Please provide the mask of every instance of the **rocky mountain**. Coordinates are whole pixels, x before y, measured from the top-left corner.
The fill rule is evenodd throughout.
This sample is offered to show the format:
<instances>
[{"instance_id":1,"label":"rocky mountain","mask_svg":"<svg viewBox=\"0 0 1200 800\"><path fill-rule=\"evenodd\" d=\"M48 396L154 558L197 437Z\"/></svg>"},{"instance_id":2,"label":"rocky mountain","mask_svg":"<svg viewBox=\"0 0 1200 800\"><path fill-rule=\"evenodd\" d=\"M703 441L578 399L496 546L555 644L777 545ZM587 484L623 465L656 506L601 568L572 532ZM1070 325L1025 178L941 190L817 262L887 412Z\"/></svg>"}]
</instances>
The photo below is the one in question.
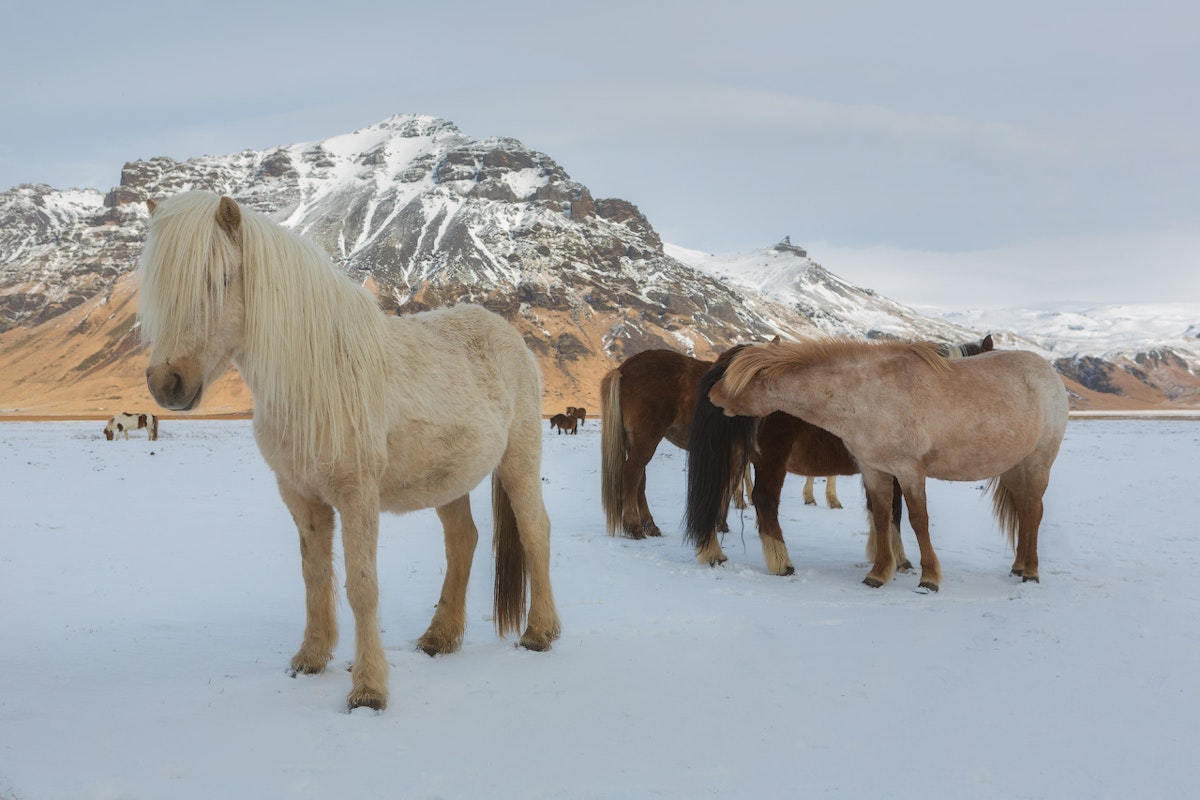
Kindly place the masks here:
<instances>
[{"instance_id":1,"label":"rocky mountain","mask_svg":"<svg viewBox=\"0 0 1200 800\"><path fill-rule=\"evenodd\" d=\"M627 200L595 197L550 158L507 138L472 138L442 119L399 115L356 132L322 141L179 162L162 157L125 164L117 187L106 193L25 185L0 194L0 413L106 415L127 407L150 407L136 332L136 286L131 278L145 233L147 199L198 188L227 193L319 243L344 270L373 290L390 313L409 313L463 301L479 302L511 320L540 358L546 383L544 408L551 412L573 404L598 409L599 377L626 357L645 349L665 346L705 358L748 338L836 333L966 340L983 335L969 323L928 317L836 278L787 241L755 253L719 258L665 246L645 216ZM1081 405L1121 398L1095 379L1112 363L1101 357L1088 375L1070 376ZM229 413L249 410L251 398L234 375L204 410ZM1160 404L1176 399L1160 385L1138 402Z\"/></svg>"}]
</instances>

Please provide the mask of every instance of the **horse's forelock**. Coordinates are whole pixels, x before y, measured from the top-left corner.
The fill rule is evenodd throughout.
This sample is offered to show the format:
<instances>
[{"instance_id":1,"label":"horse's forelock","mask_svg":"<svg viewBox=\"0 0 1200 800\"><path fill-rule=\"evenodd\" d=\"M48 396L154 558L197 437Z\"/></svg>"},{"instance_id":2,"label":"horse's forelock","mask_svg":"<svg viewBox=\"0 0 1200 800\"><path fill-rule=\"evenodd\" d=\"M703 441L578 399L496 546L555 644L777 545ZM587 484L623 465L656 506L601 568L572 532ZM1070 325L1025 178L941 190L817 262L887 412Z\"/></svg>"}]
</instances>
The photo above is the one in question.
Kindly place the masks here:
<instances>
[{"instance_id":1,"label":"horse's forelock","mask_svg":"<svg viewBox=\"0 0 1200 800\"><path fill-rule=\"evenodd\" d=\"M221 197L209 192L189 192L176 195L156 205L150 223L150 231L139 262L139 319L142 338L147 344L170 353L184 352L207 339L216 328L225 299L225 290L229 272L237 257L237 250L227 235L217 227L216 212Z\"/></svg>"}]
</instances>

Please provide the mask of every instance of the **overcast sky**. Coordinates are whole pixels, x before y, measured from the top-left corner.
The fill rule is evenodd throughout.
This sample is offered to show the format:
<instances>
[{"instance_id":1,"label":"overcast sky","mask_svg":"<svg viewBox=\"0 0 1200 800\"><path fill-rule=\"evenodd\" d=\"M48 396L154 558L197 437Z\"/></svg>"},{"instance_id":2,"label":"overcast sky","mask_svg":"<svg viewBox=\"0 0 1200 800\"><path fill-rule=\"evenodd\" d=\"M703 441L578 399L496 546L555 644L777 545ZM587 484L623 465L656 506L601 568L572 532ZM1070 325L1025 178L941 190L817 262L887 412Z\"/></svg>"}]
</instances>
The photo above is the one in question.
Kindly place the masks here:
<instances>
[{"instance_id":1,"label":"overcast sky","mask_svg":"<svg viewBox=\"0 0 1200 800\"><path fill-rule=\"evenodd\" d=\"M181 159L323 139L405 112L443 116L471 137L510 136L549 155L598 197L621 197L638 205L665 240L692 249L726 253L771 245L787 234L833 273L906 303L954 308L1089 302L1200 301L1200 7L1193 0L946 2L679 1L326 2L48 2L6 7L0 35L0 191L25 182L105 190L117 184L123 162L163 155Z\"/></svg>"}]
</instances>

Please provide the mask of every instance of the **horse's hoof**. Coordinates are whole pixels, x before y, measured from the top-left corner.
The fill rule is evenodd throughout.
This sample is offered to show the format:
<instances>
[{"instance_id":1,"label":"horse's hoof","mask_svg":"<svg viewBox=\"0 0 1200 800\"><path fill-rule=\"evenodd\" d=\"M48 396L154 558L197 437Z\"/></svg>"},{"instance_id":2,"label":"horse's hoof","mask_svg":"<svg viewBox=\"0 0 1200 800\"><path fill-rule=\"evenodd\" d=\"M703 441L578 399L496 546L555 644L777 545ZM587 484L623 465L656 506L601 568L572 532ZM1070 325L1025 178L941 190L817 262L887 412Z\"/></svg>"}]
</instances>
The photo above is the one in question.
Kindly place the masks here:
<instances>
[{"instance_id":1,"label":"horse's hoof","mask_svg":"<svg viewBox=\"0 0 1200 800\"><path fill-rule=\"evenodd\" d=\"M804 502L805 505L813 505L813 506L817 505L815 499L811 500L805 499Z\"/></svg>"},{"instance_id":2,"label":"horse's hoof","mask_svg":"<svg viewBox=\"0 0 1200 800\"><path fill-rule=\"evenodd\" d=\"M829 506L830 509L841 509L844 507L839 503L831 503Z\"/></svg>"},{"instance_id":3,"label":"horse's hoof","mask_svg":"<svg viewBox=\"0 0 1200 800\"><path fill-rule=\"evenodd\" d=\"M901 563L897 566L897 571L903 573L907 573L915 570L911 561L906 560Z\"/></svg>"},{"instance_id":4,"label":"horse's hoof","mask_svg":"<svg viewBox=\"0 0 1200 800\"><path fill-rule=\"evenodd\" d=\"M627 528L625 531L626 538L636 540L640 540L646 538L645 533L640 529L635 529Z\"/></svg>"},{"instance_id":5,"label":"horse's hoof","mask_svg":"<svg viewBox=\"0 0 1200 800\"><path fill-rule=\"evenodd\" d=\"M782 576L791 576L795 574L795 569L793 565L789 565L779 574Z\"/></svg>"},{"instance_id":6,"label":"horse's hoof","mask_svg":"<svg viewBox=\"0 0 1200 800\"><path fill-rule=\"evenodd\" d=\"M646 537L661 537L662 533L660 529L656 525L652 525L645 529L644 533Z\"/></svg>"},{"instance_id":7,"label":"horse's hoof","mask_svg":"<svg viewBox=\"0 0 1200 800\"><path fill-rule=\"evenodd\" d=\"M551 650L551 641L549 637L537 636L527 633L520 639L520 646L528 650L536 652L545 652Z\"/></svg>"},{"instance_id":8,"label":"horse's hoof","mask_svg":"<svg viewBox=\"0 0 1200 800\"><path fill-rule=\"evenodd\" d=\"M384 710L387 704L387 700L386 696L364 690L359 691L355 690L349 695L347 701L347 710L352 711L357 708L368 708L378 712Z\"/></svg>"},{"instance_id":9,"label":"horse's hoof","mask_svg":"<svg viewBox=\"0 0 1200 800\"><path fill-rule=\"evenodd\" d=\"M878 579L868 575L863 581L864 584L872 588L879 588L883 586L883 582Z\"/></svg>"},{"instance_id":10,"label":"horse's hoof","mask_svg":"<svg viewBox=\"0 0 1200 800\"><path fill-rule=\"evenodd\" d=\"M919 583L919 588L927 590L935 593L939 591L939 586L931 581L923 581Z\"/></svg>"},{"instance_id":11,"label":"horse's hoof","mask_svg":"<svg viewBox=\"0 0 1200 800\"><path fill-rule=\"evenodd\" d=\"M1031 582L1040 583L1039 577L1035 575L1022 575L1022 582Z\"/></svg>"},{"instance_id":12,"label":"horse's hoof","mask_svg":"<svg viewBox=\"0 0 1200 800\"><path fill-rule=\"evenodd\" d=\"M721 557L710 559L708 563L709 566L714 568L722 565L727 562L728 558L725 556L721 556Z\"/></svg>"}]
</instances>

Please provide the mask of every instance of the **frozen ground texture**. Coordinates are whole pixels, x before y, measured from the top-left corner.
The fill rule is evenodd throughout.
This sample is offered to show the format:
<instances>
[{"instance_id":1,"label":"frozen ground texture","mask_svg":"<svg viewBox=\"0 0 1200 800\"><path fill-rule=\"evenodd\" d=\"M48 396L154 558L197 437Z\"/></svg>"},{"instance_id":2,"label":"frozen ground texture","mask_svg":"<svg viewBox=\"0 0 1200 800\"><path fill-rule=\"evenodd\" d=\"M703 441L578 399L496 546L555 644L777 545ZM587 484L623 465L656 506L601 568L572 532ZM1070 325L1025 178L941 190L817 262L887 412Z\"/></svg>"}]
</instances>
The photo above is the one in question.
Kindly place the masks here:
<instances>
[{"instance_id":1,"label":"frozen ground texture","mask_svg":"<svg viewBox=\"0 0 1200 800\"><path fill-rule=\"evenodd\" d=\"M598 424L590 419L577 437L545 434L544 487L553 525L553 579L565 634L550 653L530 653L495 637L490 620L491 561L487 486L476 493L474 508L482 534L469 596L467 637L460 653L433 659L414 649L437 600L445 559L434 513L384 517L381 534L381 622L391 668L391 705L385 713L344 712L353 622L341 601L342 642L327 673L292 679L284 671L304 628L297 537L245 422L164 422L162 440L104 441L100 423L4 423L0 431L0 799L68 798L701 798L705 797L1054 798L1191 797L1200 775L1196 754L1200 693L1200 502L1195 488L1200 422L1176 420L1072 421L1051 481L1041 542L1042 583L1024 585L1006 575L1011 561L979 484L930 484L932 530L945 575L940 594L918 595L916 575L902 575L878 591L862 586L865 519L857 480L838 484L846 510L803 507L798 479L788 481L781 518L798 574L788 579L765 574L751 511L724 540L730 562L719 570L697 565L678 534L685 478L683 453L664 443L649 472L650 502L667 536L642 542L608 538L600 509Z\"/></svg>"}]
</instances>

